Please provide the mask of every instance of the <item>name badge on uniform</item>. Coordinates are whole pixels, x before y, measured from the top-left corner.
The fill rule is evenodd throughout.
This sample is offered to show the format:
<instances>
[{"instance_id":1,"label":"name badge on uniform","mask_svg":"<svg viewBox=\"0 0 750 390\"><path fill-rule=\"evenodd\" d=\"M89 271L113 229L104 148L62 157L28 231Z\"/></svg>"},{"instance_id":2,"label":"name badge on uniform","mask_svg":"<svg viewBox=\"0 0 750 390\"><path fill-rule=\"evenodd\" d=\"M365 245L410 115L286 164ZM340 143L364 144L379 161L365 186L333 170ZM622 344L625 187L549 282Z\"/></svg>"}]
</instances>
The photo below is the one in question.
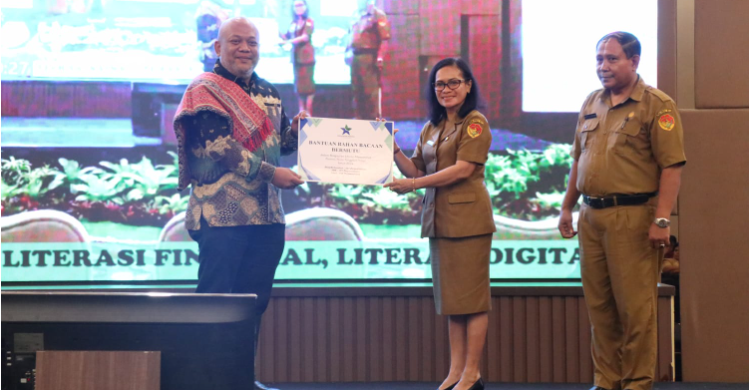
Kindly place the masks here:
<instances>
[{"instance_id":1,"label":"name badge on uniform","mask_svg":"<svg viewBox=\"0 0 750 390\"><path fill-rule=\"evenodd\" d=\"M586 114L584 117L584 119L592 119L597 118L597 114L596 113L592 113L590 114Z\"/></svg>"}]
</instances>

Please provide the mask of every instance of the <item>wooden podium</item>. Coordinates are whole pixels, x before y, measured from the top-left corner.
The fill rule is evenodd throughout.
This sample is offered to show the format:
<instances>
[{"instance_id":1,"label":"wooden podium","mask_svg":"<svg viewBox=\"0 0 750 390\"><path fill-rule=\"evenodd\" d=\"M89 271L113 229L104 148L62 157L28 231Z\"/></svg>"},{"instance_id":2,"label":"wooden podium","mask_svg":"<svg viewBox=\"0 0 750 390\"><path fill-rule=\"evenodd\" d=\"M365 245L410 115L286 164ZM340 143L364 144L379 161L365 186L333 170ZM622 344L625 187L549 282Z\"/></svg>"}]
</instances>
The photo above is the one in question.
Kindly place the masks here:
<instances>
[{"instance_id":1,"label":"wooden podium","mask_svg":"<svg viewBox=\"0 0 750 390\"><path fill-rule=\"evenodd\" d=\"M36 362L36 390L160 390L160 376L161 352L155 351L38 351Z\"/></svg>"}]
</instances>

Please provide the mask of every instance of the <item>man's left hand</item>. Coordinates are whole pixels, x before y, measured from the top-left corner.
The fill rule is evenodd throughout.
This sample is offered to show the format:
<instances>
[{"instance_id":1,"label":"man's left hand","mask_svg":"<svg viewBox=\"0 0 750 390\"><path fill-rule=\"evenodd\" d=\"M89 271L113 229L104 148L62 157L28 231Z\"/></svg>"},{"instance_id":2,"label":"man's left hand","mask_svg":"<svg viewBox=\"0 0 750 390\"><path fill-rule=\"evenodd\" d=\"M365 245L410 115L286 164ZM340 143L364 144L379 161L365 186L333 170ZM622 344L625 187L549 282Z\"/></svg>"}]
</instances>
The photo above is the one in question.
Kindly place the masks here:
<instances>
[{"instance_id":1,"label":"man's left hand","mask_svg":"<svg viewBox=\"0 0 750 390\"><path fill-rule=\"evenodd\" d=\"M649 239L653 248L657 249L662 248L669 244L670 238L670 227L662 228L653 223L651 223L649 231Z\"/></svg>"},{"instance_id":2,"label":"man's left hand","mask_svg":"<svg viewBox=\"0 0 750 390\"><path fill-rule=\"evenodd\" d=\"M308 117L309 116L307 112L305 111L301 111L292 119L291 128L294 134L298 136L299 126L299 119L303 119Z\"/></svg>"}]
</instances>

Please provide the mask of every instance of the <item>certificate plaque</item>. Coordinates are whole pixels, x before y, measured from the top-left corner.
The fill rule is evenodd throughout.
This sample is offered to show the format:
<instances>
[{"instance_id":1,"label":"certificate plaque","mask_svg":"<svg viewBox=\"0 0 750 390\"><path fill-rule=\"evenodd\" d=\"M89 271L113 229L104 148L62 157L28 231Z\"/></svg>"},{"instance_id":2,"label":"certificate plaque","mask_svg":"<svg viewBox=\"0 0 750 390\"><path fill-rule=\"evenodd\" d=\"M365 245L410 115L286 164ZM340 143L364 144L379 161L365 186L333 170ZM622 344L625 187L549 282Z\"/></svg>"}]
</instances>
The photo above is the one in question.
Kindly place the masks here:
<instances>
[{"instance_id":1,"label":"certificate plaque","mask_svg":"<svg viewBox=\"0 0 750 390\"><path fill-rule=\"evenodd\" d=\"M307 118L299 120L298 155L298 172L304 181L372 185L382 185L392 181L393 171L393 122L384 122L344 119L322 118Z\"/></svg>"}]
</instances>

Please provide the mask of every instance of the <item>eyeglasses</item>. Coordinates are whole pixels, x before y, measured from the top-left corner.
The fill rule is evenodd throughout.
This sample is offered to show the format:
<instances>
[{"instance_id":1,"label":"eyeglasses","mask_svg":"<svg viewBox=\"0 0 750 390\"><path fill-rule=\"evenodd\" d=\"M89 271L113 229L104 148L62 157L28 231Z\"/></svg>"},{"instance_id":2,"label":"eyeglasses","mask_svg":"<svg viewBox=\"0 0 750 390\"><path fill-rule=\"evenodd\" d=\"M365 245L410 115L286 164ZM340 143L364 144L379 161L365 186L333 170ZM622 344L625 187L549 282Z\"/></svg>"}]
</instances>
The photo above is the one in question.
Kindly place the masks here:
<instances>
[{"instance_id":1,"label":"eyeglasses","mask_svg":"<svg viewBox=\"0 0 750 390\"><path fill-rule=\"evenodd\" d=\"M458 88L461 84L466 82L466 80L465 80L454 79L450 80L446 83L441 81L434 83L433 84L434 89L439 92L444 90L446 86L451 90L454 90Z\"/></svg>"}]
</instances>

